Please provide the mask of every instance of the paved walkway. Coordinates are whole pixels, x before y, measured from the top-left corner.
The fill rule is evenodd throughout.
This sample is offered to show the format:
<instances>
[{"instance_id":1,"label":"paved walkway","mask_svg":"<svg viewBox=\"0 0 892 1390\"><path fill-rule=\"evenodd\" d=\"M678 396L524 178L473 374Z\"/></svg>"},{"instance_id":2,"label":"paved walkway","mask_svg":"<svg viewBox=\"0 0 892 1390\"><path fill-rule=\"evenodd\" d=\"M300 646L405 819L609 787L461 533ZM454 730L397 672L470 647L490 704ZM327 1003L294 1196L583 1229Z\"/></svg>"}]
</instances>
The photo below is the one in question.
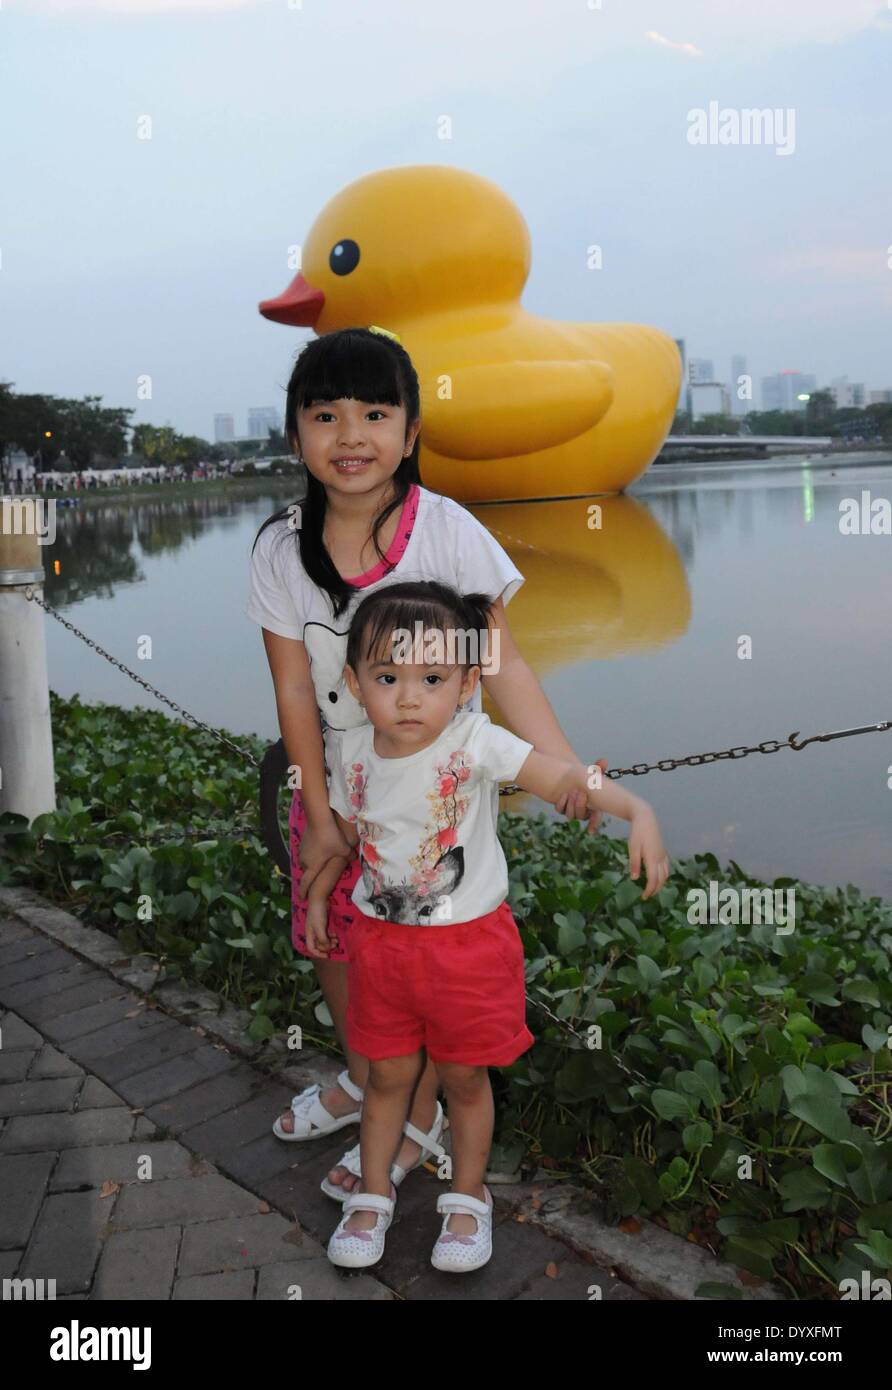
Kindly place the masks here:
<instances>
[{"instance_id":1,"label":"paved walkway","mask_svg":"<svg viewBox=\"0 0 892 1390\"><path fill-rule=\"evenodd\" d=\"M86 962L15 915L2 914L0 929L0 1278L54 1279L57 1299L224 1299L589 1300L591 1285L599 1284L604 1299L640 1299L635 1291L529 1223L517 1221L495 1188L494 1257L484 1269L462 1277L433 1270L428 1260L441 1223L434 1207L442 1186L432 1171L418 1169L402 1184L384 1259L373 1273L342 1274L326 1260L325 1247L340 1209L319 1190L320 1177L358 1136L354 1126L312 1143L286 1144L270 1134L272 1121L288 1104L291 1093L198 1029L174 1019L95 964ZM0 1296L17 1296L8 1285Z\"/></svg>"}]
</instances>

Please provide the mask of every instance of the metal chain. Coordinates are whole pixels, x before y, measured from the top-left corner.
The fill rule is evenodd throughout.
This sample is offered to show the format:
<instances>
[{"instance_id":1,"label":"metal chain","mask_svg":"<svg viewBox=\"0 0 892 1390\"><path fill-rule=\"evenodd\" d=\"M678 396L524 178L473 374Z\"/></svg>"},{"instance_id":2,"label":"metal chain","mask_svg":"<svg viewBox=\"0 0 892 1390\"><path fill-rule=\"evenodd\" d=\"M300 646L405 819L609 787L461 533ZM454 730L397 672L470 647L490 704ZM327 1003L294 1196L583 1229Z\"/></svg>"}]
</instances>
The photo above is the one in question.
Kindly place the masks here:
<instances>
[{"instance_id":1,"label":"metal chain","mask_svg":"<svg viewBox=\"0 0 892 1390\"><path fill-rule=\"evenodd\" d=\"M800 752L809 744L818 741L824 742L844 737L892 729L892 721L882 721L871 725L854 727L823 734L818 734L799 740L799 731L794 731L784 740L769 739L752 746L740 745L722 751L701 753L677 758L665 758L653 764L638 763L626 768L612 769L602 775L614 779L630 775L640 776L655 770L668 771L681 766L697 766L725 759L739 759L756 752L769 754L788 746ZM523 790L514 783L503 790L510 795Z\"/></svg>"},{"instance_id":2,"label":"metal chain","mask_svg":"<svg viewBox=\"0 0 892 1390\"><path fill-rule=\"evenodd\" d=\"M183 717L208 733L229 749L244 758L255 767L259 767L259 760L247 750L238 745L218 731L184 709L112 656L61 615L58 611L37 595L32 585L24 591L27 599L36 603L88 646L95 651L154 696Z\"/></svg>"},{"instance_id":3,"label":"metal chain","mask_svg":"<svg viewBox=\"0 0 892 1390\"><path fill-rule=\"evenodd\" d=\"M669 771L681 766L698 766L721 760L742 758L756 752L766 754L788 747L800 752L809 744L817 741L826 742L839 738L892 729L892 721L881 721L874 724L849 728L799 739L799 731L794 731L784 740L768 739L752 746L740 745L724 750L663 759L653 764L639 763L626 768L610 769L604 775L612 780L630 775L639 776L656 770ZM66 619L35 592L33 586L28 586L25 597L38 603L43 609L117 668L183 717L204 730L232 751L249 761L256 768L260 762L254 755L184 709L113 657ZM500 788L499 795L513 795L525 790L514 783Z\"/></svg>"}]
</instances>

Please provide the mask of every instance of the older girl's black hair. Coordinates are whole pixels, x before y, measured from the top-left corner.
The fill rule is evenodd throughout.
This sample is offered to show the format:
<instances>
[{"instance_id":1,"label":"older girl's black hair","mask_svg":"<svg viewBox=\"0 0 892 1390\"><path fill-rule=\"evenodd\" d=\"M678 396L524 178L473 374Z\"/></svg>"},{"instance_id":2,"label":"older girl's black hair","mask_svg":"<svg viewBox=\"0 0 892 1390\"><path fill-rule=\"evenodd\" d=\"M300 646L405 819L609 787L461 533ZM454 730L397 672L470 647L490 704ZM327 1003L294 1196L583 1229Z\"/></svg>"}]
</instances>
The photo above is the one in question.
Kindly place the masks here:
<instances>
[{"instance_id":1,"label":"older girl's black hair","mask_svg":"<svg viewBox=\"0 0 892 1390\"><path fill-rule=\"evenodd\" d=\"M391 338L363 327L336 330L308 342L297 357L286 391L285 434L292 451L298 453L297 412L317 401L345 398L405 407L408 427L420 416L420 393L417 375L406 350ZM356 589L341 577L322 540L327 498L323 485L307 471L305 496L299 503L302 524L295 534L302 565L310 580L330 595L335 618L344 611ZM371 538L380 561L385 557L377 538L390 513L402 507L412 483L421 483L419 464L420 433L409 456L402 459L392 478L395 497L375 516ZM293 502L270 516L259 529L253 545L266 527L293 514Z\"/></svg>"},{"instance_id":2,"label":"older girl's black hair","mask_svg":"<svg viewBox=\"0 0 892 1390\"><path fill-rule=\"evenodd\" d=\"M413 581L386 585L376 590L360 602L352 618L348 632L345 662L356 671L359 660L389 649L395 630L407 631L414 637L416 621L422 623L422 631L437 630L445 634L449 628L479 633L481 637L490 630L489 610L494 600L483 593L461 594L452 587L437 581Z\"/></svg>"}]
</instances>

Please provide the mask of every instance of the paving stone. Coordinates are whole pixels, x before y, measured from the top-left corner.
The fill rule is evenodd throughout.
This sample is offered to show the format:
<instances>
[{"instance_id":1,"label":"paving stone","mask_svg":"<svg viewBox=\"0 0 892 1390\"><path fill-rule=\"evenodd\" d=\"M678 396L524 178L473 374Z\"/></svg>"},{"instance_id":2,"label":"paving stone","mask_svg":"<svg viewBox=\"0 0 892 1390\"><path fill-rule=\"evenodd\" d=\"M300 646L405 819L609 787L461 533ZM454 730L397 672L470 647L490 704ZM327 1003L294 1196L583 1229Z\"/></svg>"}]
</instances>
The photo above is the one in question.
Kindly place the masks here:
<instances>
[{"instance_id":1,"label":"paving stone","mask_svg":"<svg viewBox=\"0 0 892 1390\"><path fill-rule=\"evenodd\" d=\"M91 1283L110 1206L108 1199L101 1199L94 1190L80 1193L51 1193L44 1203L30 1243L19 1271L20 1277L55 1278L58 1295L87 1291Z\"/></svg>"},{"instance_id":2,"label":"paving stone","mask_svg":"<svg viewBox=\"0 0 892 1390\"><path fill-rule=\"evenodd\" d=\"M186 1226L196 1223L258 1213L259 1199L221 1175L212 1174L201 1177L189 1177L133 1182L121 1189L112 1222L112 1230L125 1230L137 1227L151 1227L174 1223Z\"/></svg>"},{"instance_id":3,"label":"paving stone","mask_svg":"<svg viewBox=\"0 0 892 1390\"><path fill-rule=\"evenodd\" d=\"M217 1076L197 1084L179 1094L146 1107L146 1115L158 1124L178 1131L191 1127L240 1107L255 1096L264 1084L263 1080L253 1069L234 1059L232 1067Z\"/></svg>"},{"instance_id":4,"label":"paving stone","mask_svg":"<svg viewBox=\"0 0 892 1390\"><path fill-rule=\"evenodd\" d=\"M47 999L97 978L97 973L94 967L77 961L70 956L68 964L49 973L39 973L16 984L0 988L3 998L8 1004L31 1017L33 1012L42 1008Z\"/></svg>"},{"instance_id":5,"label":"paving stone","mask_svg":"<svg viewBox=\"0 0 892 1390\"><path fill-rule=\"evenodd\" d=\"M31 1114L45 1114L49 1112L70 1110L82 1086L81 1077L66 1077L56 1079L38 1080L0 1085L0 1114L7 1116Z\"/></svg>"},{"instance_id":6,"label":"paving stone","mask_svg":"<svg viewBox=\"0 0 892 1390\"><path fill-rule=\"evenodd\" d=\"M360 1271L344 1272L331 1264L324 1252L320 1252L322 1257L266 1265L259 1271L256 1301L394 1301L396 1295L372 1274ZM295 1299L295 1289L300 1289L300 1300Z\"/></svg>"},{"instance_id":7,"label":"paving stone","mask_svg":"<svg viewBox=\"0 0 892 1390\"><path fill-rule=\"evenodd\" d=\"M567 1255L567 1246L546 1236L528 1223L519 1223L510 1218L501 1220L493 1231L493 1254L490 1262L479 1270L459 1276L436 1270L428 1263L426 1271L400 1291L410 1301L449 1298L456 1301L503 1301L517 1298L533 1278L544 1273L549 1263L559 1264ZM381 1277L389 1283L385 1253L385 1260L381 1266Z\"/></svg>"},{"instance_id":8,"label":"paving stone","mask_svg":"<svg viewBox=\"0 0 892 1390\"><path fill-rule=\"evenodd\" d=\"M92 1109L120 1105L121 1101L120 1097L96 1077L89 1076L86 1080L78 1100L78 1109Z\"/></svg>"},{"instance_id":9,"label":"paving stone","mask_svg":"<svg viewBox=\"0 0 892 1390\"><path fill-rule=\"evenodd\" d=\"M111 1232L103 1247L91 1294L92 1300L169 1300L172 1295L181 1232L178 1227L170 1225L147 1230Z\"/></svg>"},{"instance_id":10,"label":"paving stone","mask_svg":"<svg viewBox=\"0 0 892 1390\"><path fill-rule=\"evenodd\" d=\"M7 1010L0 1021L0 1030L2 1030L2 1048L4 1052L11 1051L21 1048L31 1048L40 1047L43 1041L42 1035L32 1028L19 1016L13 1012Z\"/></svg>"},{"instance_id":11,"label":"paving stone","mask_svg":"<svg viewBox=\"0 0 892 1390\"><path fill-rule=\"evenodd\" d=\"M104 1080L115 1085L122 1079L148 1070L171 1058L195 1051L206 1044L204 1039L190 1029L172 1020L167 1020L167 1026L153 1031L106 1057L96 1060L91 1068L101 1075Z\"/></svg>"},{"instance_id":12,"label":"paving stone","mask_svg":"<svg viewBox=\"0 0 892 1390\"><path fill-rule=\"evenodd\" d=\"M595 1287L600 1288L600 1297L602 1301L648 1300L608 1272L575 1257L567 1249L563 1260L555 1262L557 1273L556 1278L543 1274L536 1277L531 1283L514 1301L592 1301Z\"/></svg>"},{"instance_id":13,"label":"paving stone","mask_svg":"<svg viewBox=\"0 0 892 1390\"><path fill-rule=\"evenodd\" d=\"M30 1078L39 1079L75 1075L83 1075L82 1069L73 1061L48 1043L44 1043L30 1072Z\"/></svg>"},{"instance_id":14,"label":"paving stone","mask_svg":"<svg viewBox=\"0 0 892 1390\"><path fill-rule=\"evenodd\" d=\"M0 888L0 933L0 941L7 944L23 939L44 940L43 936L17 917L9 914L10 905L7 900L7 896L11 890L7 888Z\"/></svg>"},{"instance_id":15,"label":"paving stone","mask_svg":"<svg viewBox=\"0 0 892 1390\"><path fill-rule=\"evenodd\" d=\"M0 1153L56 1150L100 1144L116 1144L130 1140L134 1130L134 1118L126 1107L121 1107L77 1112L73 1114L64 1113L16 1116L10 1119L0 1135Z\"/></svg>"},{"instance_id":16,"label":"paving stone","mask_svg":"<svg viewBox=\"0 0 892 1390\"><path fill-rule=\"evenodd\" d=\"M133 1106L141 1108L179 1093L196 1083L218 1073L228 1070L232 1062L230 1054L206 1045L196 1051L172 1058L129 1077L118 1079L115 1084L116 1090Z\"/></svg>"},{"instance_id":17,"label":"paving stone","mask_svg":"<svg viewBox=\"0 0 892 1390\"><path fill-rule=\"evenodd\" d=\"M295 1225L290 1224L276 1213L248 1215L193 1224L184 1229L178 1267L179 1276L243 1269L290 1259L308 1237Z\"/></svg>"},{"instance_id":18,"label":"paving stone","mask_svg":"<svg viewBox=\"0 0 892 1390\"><path fill-rule=\"evenodd\" d=\"M70 1149L60 1153L59 1161L50 1181L50 1190L61 1190L80 1187L85 1185L99 1187L108 1180L120 1183L138 1181L138 1164L143 1156L151 1157L154 1181L178 1177L197 1176L212 1172L211 1166L174 1141L141 1143L132 1141L126 1144Z\"/></svg>"},{"instance_id":19,"label":"paving stone","mask_svg":"<svg viewBox=\"0 0 892 1390\"><path fill-rule=\"evenodd\" d=\"M135 1005L132 1018L125 1017L121 1022L108 1025L84 1036L66 1041L65 1052L82 1065L98 1071L98 1060L111 1056L126 1047L143 1041L154 1032L174 1026L168 1018L160 1012Z\"/></svg>"},{"instance_id":20,"label":"paving stone","mask_svg":"<svg viewBox=\"0 0 892 1390\"><path fill-rule=\"evenodd\" d=\"M71 987L49 993L38 1001L32 1001L28 1019L38 1027L46 1020L72 1013L88 1005L119 997L127 993L126 987L107 976L91 969L91 977L80 983L73 983Z\"/></svg>"},{"instance_id":21,"label":"paving stone","mask_svg":"<svg viewBox=\"0 0 892 1390\"><path fill-rule=\"evenodd\" d=\"M36 933L26 930L12 940L8 938L5 928L0 924L0 969L26 957L32 957L55 948L54 942Z\"/></svg>"},{"instance_id":22,"label":"paving stone","mask_svg":"<svg viewBox=\"0 0 892 1390\"><path fill-rule=\"evenodd\" d=\"M7 1053L4 1048L0 1052L0 1082L5 1083L22 1080L26 1077L31 1066L38 1053L36 1049L21 1049Z\"/></svg>"},{"instance_id":23,"label":"paving stone","mask_svg":"<svg viewBox=\"0 0 892 1390\"><path fill-rule=\"evenodd\" d=\"M56 1020L41 1020L41 1028L51 1040L63 1042L97 1030L108 1024L124 1020L126 1014L141 1004L139 996L128 992L120 997L87 1007Z\"/></svg>"},{"instance_id":24,"label":"paving stone","mask_svg":"<svg viewBox=\"0 0 892 1390\"><path fill-rule=\"evenodd\" d=\"M178 1301L216 1301L253 1300L256 1271L251 1268L232 1272L193 1276L177 1279L173 1292L173 1300Z\"/></svg>"},{"instance_id":25,"label":"paving stone","mask_svg":"<svg viewBox=\"0 0 892 1390\"><path fill-rule=\"evenodd\" d=\"M388 1232L384 1257L376 1273L389 1287L403 1293L412 1282L422 1275L432 1271L430 1255L442 1225L442 1217L436 1213L436 1198L449 1187L424 1169L409 1174L399 1188L394 1222ZM325 1244L333 1232L342 1213L334 1202L327 1202L330 1212L324 1238Z\"/></svg>"},{"instance_id":26,"label":"paving stone","mask_svg":"<svg viewBox=\"0 0 892 1390\"><path fill-rule=\"evenodd\" d=\"M0 1203L0 1249L25 1248L47 1190L47 1185L57 1158L56 1152L23 1155L7 1155L0 1158L0 1193L3 1199Z\"/></svg>"},{"instance_id":27,"label":"paving stone","mask_svg":"<svg viewBox=\"0 0 892 1390\"><path fill-rule=\"evenodd\" d=\"M267 1134L229 1152L223 1161L226 1171L237 1180L256 1190L265 1180L293 1167L297 1156L272 1134ZM232 1113L234 1132L238 1130L238 1110ZM326 1169L317 1172L317 1186Z\"/></svg>"},{"instance_id":28,"label":"paving stone","mask_svg":"<svg viewBox=\"0 0 892 1390\"><path fill-rule=\"evenodd\" d=\"M0 1250L0 1278L15 1276L24 1250Z\"/></svg>"},{"instance_id":29,"label":"paving stone","mask_svg":"<svg viewBox=\"0 0 892 1390\"><path fill-rule=\"evenodd\" d=\"M32 956L5 966L0 971L0 996L5 1000L8 989L33 978L45 976L54 972L72 967L77 962L70 952L55 946L49 951L38 951Z\"/></svg>"},{"instance_id":30,"label":"paving stone","mask_svg":"<svg viewBox=\"0 0 892 1390\"><path fill-rule=\"evenodd\" d=\"M255 1188L264 1198L318 1238L327 1241L340 1216L340 1205L321 1191L320 1182L351 1145L349 1136L345 1139L345 1131L340 1131L328 1139L288 1144L278 1141L292 1161L290 1166L270 1177L257 1180ZM232 1171L229 1166L235 1154L229 1154L219 1162L227 1172Z\"/></svg>"},{"instance_id":31,"label":"paving stone","mask_svg":"<svg viewBox=\"0 0 892 1390\"><path fill-rule=\"evenodd\" d=\"M277 1113L282 1113L290 1098L290 1093L281 1085L266 1085L253 1099L239 1108L237 1125L231 1115L226 1113L191 1127L178 1136L184 1144L216 1162L224 1156L270 1131ZM296 1142L294 1148L305 1148L309 1146Z\"/></svg>"}]
</instances>

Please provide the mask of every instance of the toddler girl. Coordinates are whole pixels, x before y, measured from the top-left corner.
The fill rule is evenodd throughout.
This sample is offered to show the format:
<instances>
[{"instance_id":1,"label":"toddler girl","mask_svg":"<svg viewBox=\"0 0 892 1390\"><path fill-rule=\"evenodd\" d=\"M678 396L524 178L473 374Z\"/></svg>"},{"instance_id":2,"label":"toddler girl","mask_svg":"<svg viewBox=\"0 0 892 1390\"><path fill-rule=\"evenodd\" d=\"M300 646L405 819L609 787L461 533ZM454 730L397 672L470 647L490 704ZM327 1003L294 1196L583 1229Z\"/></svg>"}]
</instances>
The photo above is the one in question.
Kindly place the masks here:
<instances>
[{"instance_id":1,"label":"toddler girl","mask_svg":"<svg viewBox=\"0 0 892 1390\"><path fill-rule=\"evenodd\" d=\"M508 1066L534 1042L525 1022L524 951L507 899L508 869L496 832L499 780L511 780L549 802L574 789L585 794L588 807L630 820L629 854L632 877L647 866L646 898L664 885L670 869L655 816L647 802L612 784L590 791L588 769L582 763L537 752L531 743L491 723L488 715L464 709L492 652L488 596L460 594L439 582L393 584L361 601L349 626L345 675L351 693L370 721L345 732L331 768L330 802L345 840L359 849L348 972L347 1036L350 1048L370 1060L360 1131L361 1190L352 1192L327 1250L335 1265L365 1268L381 1259L397 1193L390 1174L414 1087L431 1062L446 1093L452 1138L452 1190L436 1201L444 1223L431 1257L435 1269L463 1272L479 1268L491 1258L492 1198L483 1181L493 1134L493 1105L488 1066ZM309 891L306 933L309 953L324 958L330 950L327 898L346 861L336 856L317 874Z\"/></svg>"}]
</instances>

